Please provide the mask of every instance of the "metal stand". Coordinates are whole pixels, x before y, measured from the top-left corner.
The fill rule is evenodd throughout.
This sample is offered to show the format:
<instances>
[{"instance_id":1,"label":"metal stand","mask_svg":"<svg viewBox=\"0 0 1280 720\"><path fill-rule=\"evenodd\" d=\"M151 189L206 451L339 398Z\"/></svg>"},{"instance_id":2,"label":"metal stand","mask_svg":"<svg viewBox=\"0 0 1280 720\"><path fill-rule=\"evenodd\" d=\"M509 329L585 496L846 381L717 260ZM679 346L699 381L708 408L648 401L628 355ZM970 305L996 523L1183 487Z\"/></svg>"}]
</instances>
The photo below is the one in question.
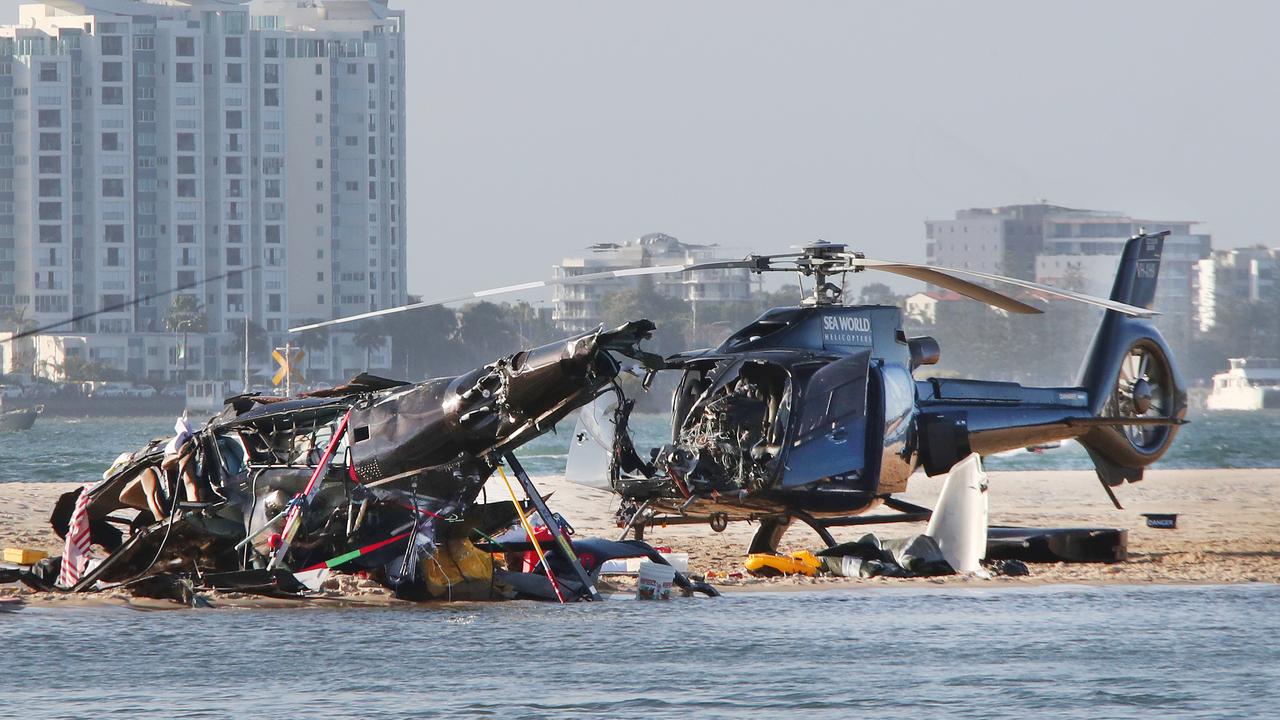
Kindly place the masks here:
<instances>
[{"instance_id":1,"label":"metal stand","mask_svg":"<svg viewBox=\"0 0 1280 720\"><path fill-rule=\"evenodd\" d=\"M511 469L545 525L552 533L560 550L575 572L584 589L584 593L592 600L601 600L602 598L574 552L568 539L527 474L513 453L509 452L503 454L503 459Z\"/></svg>"}]
</instances>

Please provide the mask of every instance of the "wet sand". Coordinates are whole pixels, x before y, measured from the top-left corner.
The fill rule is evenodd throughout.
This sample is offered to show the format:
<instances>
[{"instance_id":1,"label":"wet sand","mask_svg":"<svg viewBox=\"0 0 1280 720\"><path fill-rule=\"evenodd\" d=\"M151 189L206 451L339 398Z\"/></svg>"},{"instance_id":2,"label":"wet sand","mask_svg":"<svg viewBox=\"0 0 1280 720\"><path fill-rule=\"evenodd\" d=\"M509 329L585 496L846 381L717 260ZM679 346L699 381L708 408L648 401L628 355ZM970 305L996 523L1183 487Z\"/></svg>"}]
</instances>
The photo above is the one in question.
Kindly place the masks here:
<instances>
[{"instance_id":1,"label":"wet sand","mask_svg":"<svg viewBox=\"0 0 1280 720\"><path fill-rule=\"evenodd\" d=\"M1151 471L1143 482L1116 489L1125 510L1114 510L1091 471L998 472L990 474L990 523L1036 527L1115 527L1129 530L1129 560L1114 564L1031 564L1029 577L896 579L789 578L766 580L738 577L754 525L733 522L723 534L701 525L649 529L646 541L689 554L692 573L714 572L713 583L726 589L773 591L846 587L969 585L995 587L1040 584L1087 584L1280 582L1280 469ZM48 516L58 495L76 486L69 483L0 483L0 547L22 547L60 554L61 543L48 527ZM617 499L609 493L571 484L558 477L534 478L543 493L555 492L548 505L571 521L580 535L616 538L620 532L612 519ZM346 582L312 604L322 606L395 603L379 588L357 586L354 582ZM923 532L924 523L834 529L837 540L852 540L869 531L891 538ZM932 506L943 480L917 475L903 499ZM796 523L783 539L783 551L821 548L821 542L809 528ZM1143 512L1178 513L1178 528L1173 530L1146 528ZM293 602L219 596L220 604L274 606ZM91 600L150 608L155 603L104 594ZM501 484L490 484L488 496L491 500L506 496ZM0 586L0 597L17 595L17 588ZM630 586L622 579L617 588L625 592ZM32 601L60 601L27 595Z\"/></svg>"}]
</instances>

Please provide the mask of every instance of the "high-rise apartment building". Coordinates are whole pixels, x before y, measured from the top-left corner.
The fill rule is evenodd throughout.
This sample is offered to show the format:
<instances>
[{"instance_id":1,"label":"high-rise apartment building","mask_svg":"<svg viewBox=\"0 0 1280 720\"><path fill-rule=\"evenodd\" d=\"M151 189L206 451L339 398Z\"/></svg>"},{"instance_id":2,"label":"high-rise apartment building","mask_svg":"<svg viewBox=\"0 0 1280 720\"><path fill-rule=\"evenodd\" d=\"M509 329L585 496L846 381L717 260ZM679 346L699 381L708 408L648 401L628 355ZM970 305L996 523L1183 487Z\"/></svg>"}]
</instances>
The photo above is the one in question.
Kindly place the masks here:
<instances>
[{"instance_id":1,"label":"high-rise apartment building","mask_svg":"<svg viewBox=\"0 0 1280 720\"><path fill-rule=\"evenodd\" d=\"M243 363L234 335L246 318L265 329L274 345L283 343L289 324L392 306L405 302L404 131L404 17L381 0L257 0L253 3L211 0L60 0L22 6L18 24L0 27L0 312L17 310L41 325L124 305L55 332L80 337L92 360L151 379L173 379L179 371L178 336L164 327L172 297L160 297L129 308L126 302L224 274L226 279L193 289L208 327L185 360L193 375L239 377ZM335 332L328 351L317 348L314 363L337 375L364 365L365 354Z\"/></svg>"}]
</instances>

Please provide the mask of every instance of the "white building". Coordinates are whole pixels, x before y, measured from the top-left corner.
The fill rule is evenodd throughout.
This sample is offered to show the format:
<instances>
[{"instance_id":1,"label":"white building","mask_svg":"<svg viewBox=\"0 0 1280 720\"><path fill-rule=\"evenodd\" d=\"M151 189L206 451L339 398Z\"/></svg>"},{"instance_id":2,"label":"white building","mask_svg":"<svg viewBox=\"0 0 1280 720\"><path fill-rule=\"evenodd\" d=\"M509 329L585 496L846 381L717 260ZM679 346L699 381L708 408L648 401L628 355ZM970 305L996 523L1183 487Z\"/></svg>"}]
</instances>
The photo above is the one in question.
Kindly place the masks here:
<instances>
[{"instance_id":1,"label":"white building","mask_svg":"<svg viewBox=\"0 0 1280 720\"><path fill-rule=\"evenodd\" d=\"M1256 247L1214 251L1210 257L1200 260L1195 267L1194 285L1197 299L1197 324L1200 332L1207 332L1217 324L1218 309L1222 304L1253 303L1272 297L1277 288L1276 281L1280 271L1280 249Z\"/></svg>"},{"instance_id":2,"label":"white building","mask_svg":"<svg viewBox=\"0 0 1280 720\"><path fill-rule=\"evenodd\" d=\"M21 308L40 326L227 274L225 280L191 290L202 304L210 332L198 340L200 363L191 374L238 378L242 365L230 336L245 317L266 329L273 344L281 344L291 323L402 304L405 298L403 13L388 10L385 0L258 1L179 0L59 0L21 6L18 24L0 27L0 313ZM64 331L89 353L101 355L117 368L153 379L175 378L182 365L148 360L173 356L164 322L171 295L75 322ZM321 353L334 374L363 365L364 353L336 334L331 344L346 353ZM119 336L131 337L119 353Z\"/></svg>"},{"instance_id":3,"label":"white building","mask_svg":"<svg viewBox=\"0 0 1280 720\"><path fill-rule=\"evenodd\" d=\"M563 278L634 267L686 264L726 259L715 246L687 244L663 233L652 233L622 244L607 243L593 246L591 255L565 258L560 265L553 266L553 278ZM696 319L699 309L711 304L749 301L754 280L747 269L719 269L693 273L647 276L657 292L689 301ZM642 280L636 277L608 279L579 284L553 286L553 321L563 330L575 332L593 329L604 320L603 301L610 294L636 288Z\"/></svg>"}]
</instances>

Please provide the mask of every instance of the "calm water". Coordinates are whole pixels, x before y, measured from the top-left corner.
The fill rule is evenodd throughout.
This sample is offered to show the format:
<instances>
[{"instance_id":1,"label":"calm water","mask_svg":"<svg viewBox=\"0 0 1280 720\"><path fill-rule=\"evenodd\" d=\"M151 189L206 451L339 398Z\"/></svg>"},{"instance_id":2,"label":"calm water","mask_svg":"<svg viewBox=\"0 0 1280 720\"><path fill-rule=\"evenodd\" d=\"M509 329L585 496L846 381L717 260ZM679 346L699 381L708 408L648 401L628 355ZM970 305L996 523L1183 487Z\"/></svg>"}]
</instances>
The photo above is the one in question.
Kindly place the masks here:
<instances>
[{"instance_id":1,"label":"calm water","mask_svg":"<svg viewBox=\"0 0 1280 720\"><path fill-rule=\"evenodd\" d=\"M123 609L31 609L0 616L0 717L416 717L740 717L1029 718L1273 717L1280 697L1279 586L1222 587L1062 587L1019 589L874 589L817 593L775 593L653 603L618 600L569 606L516 603L378 610L288 611L213 610L146 613Z\"/></svg>"},{"instance_id":2,"label":"calm water","mask_svg":"<svg viewBox=\"0 0 1280 720\"><path fill-rule=\"evenodd\" d=\"M41 418L30 432L0 433L0 482L30 481L43 482L72 481L81 482L99 477L121 451L138 449L150 439L172 434L173 418ZM1158 466L1166 468L1280 467L1280 448L1273 439L1280 436L1280 412L1200 412L1182 429L1174 446ZM1038 454L1019 451L987 460L988 470L1032 469L1092 469L1084 448L1069 442L1061 448ZM548 433L525 446L520 452L523 463L535 474L562 474L573 424L567 421L561 424L558 434ZM632 424L638 449L660 446L670 436L667 417L651 415L636 417Z\"/></svg>"}]
</instances>

